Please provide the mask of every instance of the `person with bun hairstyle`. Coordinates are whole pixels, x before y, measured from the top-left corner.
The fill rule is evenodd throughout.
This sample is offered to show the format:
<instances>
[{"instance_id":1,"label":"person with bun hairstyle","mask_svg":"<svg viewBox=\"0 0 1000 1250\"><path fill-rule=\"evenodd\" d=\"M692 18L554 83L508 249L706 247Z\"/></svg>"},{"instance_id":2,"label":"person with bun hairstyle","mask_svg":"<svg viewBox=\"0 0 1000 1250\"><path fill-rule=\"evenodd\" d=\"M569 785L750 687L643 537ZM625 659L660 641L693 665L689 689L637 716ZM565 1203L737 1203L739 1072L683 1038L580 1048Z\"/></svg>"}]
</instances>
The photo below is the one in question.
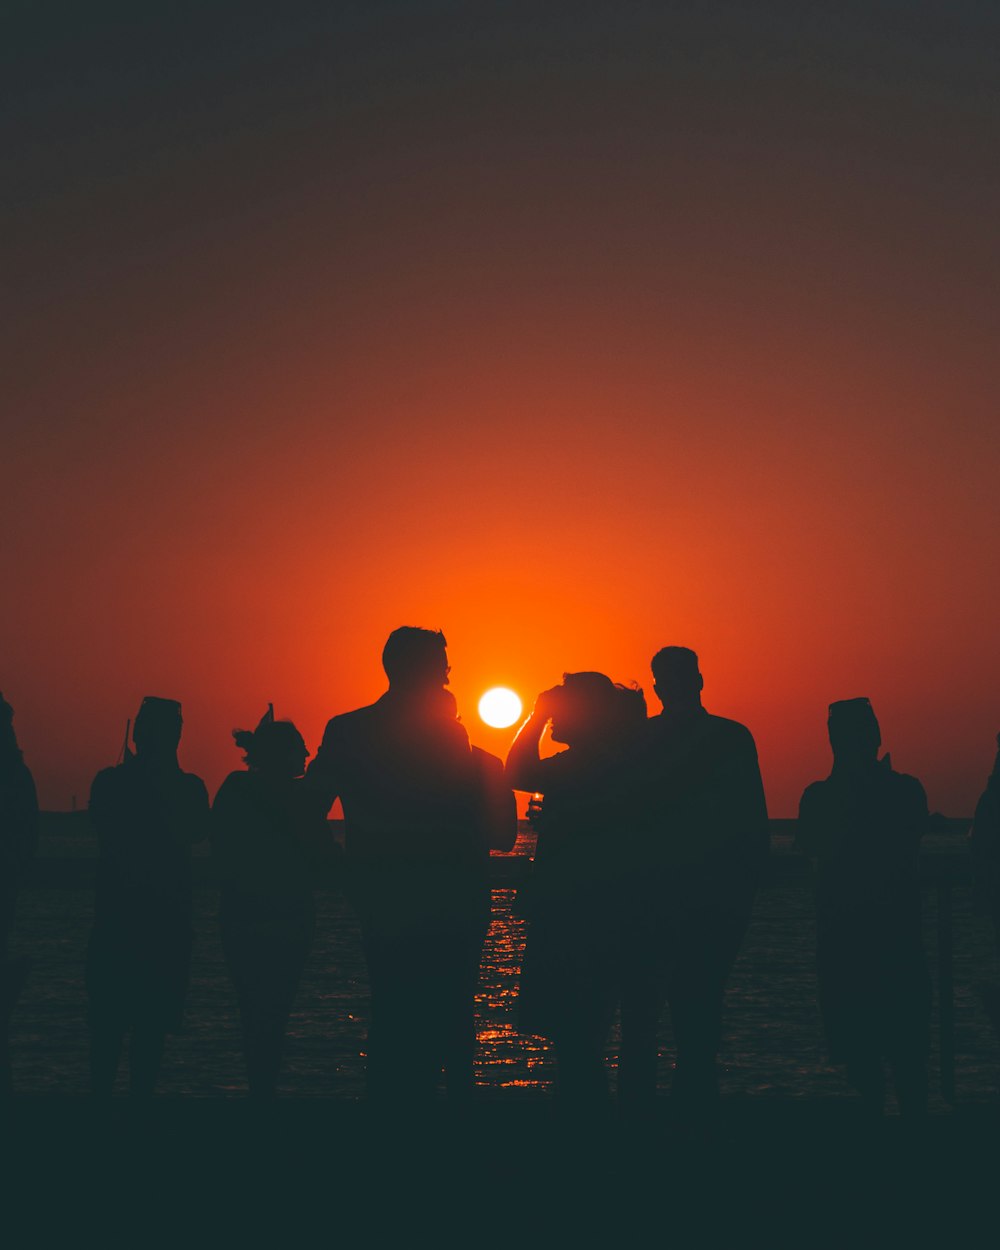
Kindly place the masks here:
<instances>
[{"instance_id":1,"label":"person with bun hairstyle","mask_svg":"<svg viewBox=\"0 0 1000 1250\"><path fill-rule=\"evenodd\" d=\"M212 808L212 851L221 885L220 921L223 947L238 999L250 1095L257 1100L270 1100L276 1093L288 1023L301 975L313 941L315 924L314 882L324 862L333 859L335 845L324 818L301 784L309 751L293 722L275 720L271 706L254 731L235 730L232 737L243 752L247 768L230 774L219 789Z\"/></svg>"},{"instance_id":2,"label":"person with bun hairstyle","mask_svg":"<svg viewBox=\"0 0 1000 1250\"><path fill-rule=\"evenodd\" d=\"M529 925L520 979L518 1021L521 1031L553 1039L556 1048L558 1098L566 1110L600 1108L607 1101L608 1083L604 1052L616 1005L626 991L631 951L627 913L631 848L633 755L646 727L646 705L642 691L617 685L600 672L565 673L562 684L541 693L512 745L505 764L508 781L515 789L543 794L540 813L533 820L538 836L531 877L519 903ZM549 723L552 741L566 745L566 751L541 759L538 746Z\"/></svg>"}]
</instances>

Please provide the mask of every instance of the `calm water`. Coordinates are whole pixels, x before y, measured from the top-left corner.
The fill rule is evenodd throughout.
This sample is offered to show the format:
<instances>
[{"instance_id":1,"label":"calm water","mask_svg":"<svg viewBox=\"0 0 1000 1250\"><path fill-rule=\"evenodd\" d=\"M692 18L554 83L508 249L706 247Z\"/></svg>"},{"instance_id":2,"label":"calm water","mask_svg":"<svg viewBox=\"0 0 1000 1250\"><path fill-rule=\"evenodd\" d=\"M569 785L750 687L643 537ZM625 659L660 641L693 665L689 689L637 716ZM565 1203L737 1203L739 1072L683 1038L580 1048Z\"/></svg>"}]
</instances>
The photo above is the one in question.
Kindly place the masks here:
<instances>
[{"instance_id":1,"label":"calm water","mask_svg":"<svg viewBox=\"0 0 1000 1250\"><path fill-rule=\"evenodd\" d=\"M759 891L753 922L727 992L724 1041L721 1055L723 1091L730 1095L799 1097L847 1094L848 1088L839 1070L825 1064L812 968L815 931L810 891L803 880L783 880ZM46 885L26 887L19 904L15 947L30 953L34 966L12 1022L11 1043L16 1089L23 1094L81 1094L87 1089L87 1039L82 965L92 914L92 892L85 887ZM332 890L319 893L317 935L292 1018L282 1089L290 1095L355 1099L363 1093L363 1053L368 1011L367 981L356 924L342 896ZM245 1090L235 1000L225 969L216 919L216 895L207 885L196 888L196 949L184 1031L170 1040L160 1086L165 1093L239 1097ZM555 1070L550 1046L514 1031L514 1010L525 924L511 913L513 889L497 887L477 1000L479 1045L478 1080L486 1092L511 1097L550 1092ZM1000 1051L977 999L976 982L999 979L991 933L985 920L973 913L968 889L955 888L956 1083L959 1099L980 1101L996 1096ZM54 860L93 853L89 840L49 821L40 854ZM936 893L928 889L924 902L925 941L937 987ZM660 1080L667 1087L672 1059L669 1019L663 1020ZM937 1014L935 1005L932 1101L942 1107L937 1075ZM521 835L515 854L531 854L531 835ZM779 860L790 853L785 839L777 838L775 854ZM616 1060L614 1035L609 1046L609 1063Z\"/></svg>"}]
</instances>

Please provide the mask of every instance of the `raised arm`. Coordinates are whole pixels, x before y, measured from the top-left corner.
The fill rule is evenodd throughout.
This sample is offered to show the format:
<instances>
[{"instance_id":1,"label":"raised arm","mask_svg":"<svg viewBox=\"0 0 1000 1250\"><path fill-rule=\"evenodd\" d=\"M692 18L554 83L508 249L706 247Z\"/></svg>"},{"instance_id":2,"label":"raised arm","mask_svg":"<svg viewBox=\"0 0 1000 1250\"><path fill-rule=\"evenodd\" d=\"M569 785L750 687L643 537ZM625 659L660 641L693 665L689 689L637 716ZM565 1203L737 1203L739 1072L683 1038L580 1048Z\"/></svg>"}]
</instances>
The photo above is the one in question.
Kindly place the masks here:
<instances>
[{"instance_id":1,"label":"raised arm","mask_svg":"<svg viewBox=\"0 0 1000 1250\"><path fill-rule=\"evenodd\" d=\"M541 693L537 698L532 712L519 730L509 750L505 766L505 775L508 783L512 788L524 791L544 791L544 770L539 752L539 745L546 726L551 718L551 703L554 691L548 690Z\"/></svg>"}]
</instances>

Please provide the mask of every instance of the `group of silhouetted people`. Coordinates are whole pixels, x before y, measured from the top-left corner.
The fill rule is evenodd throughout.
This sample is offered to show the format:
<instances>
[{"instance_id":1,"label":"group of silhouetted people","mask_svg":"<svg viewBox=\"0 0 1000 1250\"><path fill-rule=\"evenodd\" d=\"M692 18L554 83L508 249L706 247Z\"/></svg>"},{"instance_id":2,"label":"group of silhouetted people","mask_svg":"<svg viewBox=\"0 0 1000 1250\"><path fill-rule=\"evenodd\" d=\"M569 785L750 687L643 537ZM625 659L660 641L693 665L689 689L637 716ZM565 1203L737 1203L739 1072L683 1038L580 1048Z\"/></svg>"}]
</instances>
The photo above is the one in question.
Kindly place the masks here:
<instances>
[{"instance_id":1,"label":"group of silhouetted people","mask_svg":"<svg viewBox=\"0 0 1000 1250\"><path fill-rule=\"evenodd\" d=\"M518 1004L518 1027L554 1042L560 1099L568 1108L594 1110L608 1099L605 1049L616 1012L620 1013L619 1102L623 1112L642 1118L656 1093L659 1020L668 1005L677 1049L672 1096L679 1124L711 1131L719 1102L716 1068L726 983L744 938L768 851L768 818L754 740L746 727L706 712L697 655L685 647L665 647L651 661L660 714L649 719L643 694L596 672L572 672L539 696L503 762L470 744L448 686L446 643L442 633L406 626L391 633L382 655L389 688L374 704L330 719L313 762L296 726L267 712L254 731L233 732L247 767L226 777L211 806L203 781L180 768L181 705L169 699L145 698L119 764L96 775L89 811L100 844L95 909L86 966L93 1091L109 1098L127 1040L132 1094L153 1093L167 1034L179 1026L190 975L192 943L192 844L209 839L219 892L222 942L239 1007L250 1094L267 1100L277 1088L285 1033L315 929L314 887L319 874L337 871L359 921L372 996L366 1074L369 1097L383 1106L413 1105L432 1095L443 1073L449 1098L466 1102L474 1094L474 999L490 912L489 852L512 850L518 833L513 790L532 791L531 819L537 835L534 863L515 904L527 927ZM815 863L820 1005L830 1050L874 1113L883 1109L888 1061L903 1115L918 1117L926 1110L931 986L922 945L917 855L929 816L921 783L892 769L870 701L851 698L829 706L832 774L806 788L800 808L796 846ZM38 800L14 736L11 707L0 699L0 818L3 1036L23 970L6 957L16 893L37 836ZM980 890L1000 929L1000 770L995 770L975 815L973 846ZM344 849L331 836L326 816L338 798L344 813ZM546 729L564 750L543 757L538 747Z\"/></svg>"}]
</instances>

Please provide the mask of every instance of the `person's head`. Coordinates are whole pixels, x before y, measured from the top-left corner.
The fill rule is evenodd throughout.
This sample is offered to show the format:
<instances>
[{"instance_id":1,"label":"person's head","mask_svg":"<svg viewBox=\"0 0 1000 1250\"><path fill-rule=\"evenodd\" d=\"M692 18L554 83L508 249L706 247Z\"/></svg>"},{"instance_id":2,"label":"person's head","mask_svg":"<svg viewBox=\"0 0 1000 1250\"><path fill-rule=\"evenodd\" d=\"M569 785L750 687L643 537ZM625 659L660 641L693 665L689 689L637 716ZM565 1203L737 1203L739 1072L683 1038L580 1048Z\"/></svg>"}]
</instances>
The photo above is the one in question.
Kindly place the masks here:
<instances>
[{"instance_id":1,"label":"person's head","mask_svg":"<svg viewBox=\"0 0 1000 1250\"><path fill-rule=\"evenodd\" d=\"M551 734L553 740L571 747L592 746L613 747L625 739L646 719L646 706L642 691L617 685L603 673L585 671L564 674L562 686L557 689L553 698Z\"/></svg>"},{"instance_id":2,"label":"person's head","mask_svg":"<svg viewBox=\"0 0 1000 1250\"><path fill-rule=\"evenodd\" d=\"M302 736L294 724L289 721L264 718L255 731L233 730L233 737L236 744L244 753L244 761L250 770L269 777L290 779L302 776L309 753Z\"/></svg>"},{"instance_id":3,"label":"person's head","mask_svg":"<svg viewBox=\"0 0 1000 1250\"><path fill-rule=\"evenodd\" d=\"M689 648L678 646L667 646L657 652L650 663L654 680L654 691L666 710L688 710L700 706L703 683L697 654Z\"/></svg>"},{"instance_id":4,"label":"person's head","mask_svg":"<svg viewBox=\"0 0 1000 1250\"><path fill-rule=\"evenodd\" d=\"M835 762L848 764L875 762L881 745L881 735L878 721L868 698L860 697L830 703L828 711L828 731Z\"/></svg>"},{"instance_id":5,"label":"person's head","mask_svg":"<svg viewBox=\"0 0 1000 1250\"><path fill-rule=\"evenodd\" d=\"M176 755L182 731L182 721L181 704L175 700L147 696L143 700L134 722L132 736L138 754L148 756L165 756Z\"/></svg>"},{"instance_id":6,"label":"person's head","mask_svg":"<svg viewBox=\"0 0 1000 1250\"><path fill-rule=\"evenodd\" d=\"M449 671L446 648L447 644L443 632L409 626L405 626L392 631L382 651L382 663L391 688L409 691L423 691L448 685Z\"/></svg>"}]
</instances>

